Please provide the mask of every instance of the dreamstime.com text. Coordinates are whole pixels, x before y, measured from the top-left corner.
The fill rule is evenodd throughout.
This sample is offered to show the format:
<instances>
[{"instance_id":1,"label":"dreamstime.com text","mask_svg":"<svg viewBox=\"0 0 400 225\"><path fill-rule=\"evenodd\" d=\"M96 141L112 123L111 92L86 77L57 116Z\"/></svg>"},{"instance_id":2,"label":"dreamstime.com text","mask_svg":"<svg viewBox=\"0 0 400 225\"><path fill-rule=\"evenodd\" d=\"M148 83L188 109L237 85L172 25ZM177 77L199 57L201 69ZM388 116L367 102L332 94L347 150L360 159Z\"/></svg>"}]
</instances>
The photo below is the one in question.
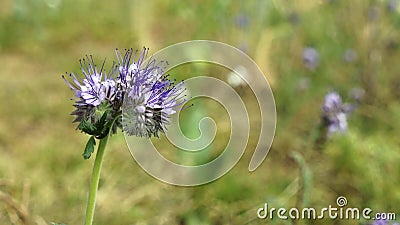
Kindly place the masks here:
<instances>
[{"instance_id":1,"label":"dreamstime.com text","mask_svg":"<svg viewBox=\"0 0 400 225\"><path fill-rule=\"evenodd\" d=\"M269 208L268 202L262 207L257 210L257 217L260 219L271 219L277 218L283 220L291 219L296 220L300 219L315 220L326 218L344 220L359 220L362 218L368 220L396 220L396 213L373 213L373 210L370 208L365 208L361 209L357 208L345 207L347 204L347 199L342 196L338 197L336 202L337 206L330 205L319 210L311 207L307 208L297 209L299 208L292 208L288 209L284 208Z\"/></svg>"}]
</instances>

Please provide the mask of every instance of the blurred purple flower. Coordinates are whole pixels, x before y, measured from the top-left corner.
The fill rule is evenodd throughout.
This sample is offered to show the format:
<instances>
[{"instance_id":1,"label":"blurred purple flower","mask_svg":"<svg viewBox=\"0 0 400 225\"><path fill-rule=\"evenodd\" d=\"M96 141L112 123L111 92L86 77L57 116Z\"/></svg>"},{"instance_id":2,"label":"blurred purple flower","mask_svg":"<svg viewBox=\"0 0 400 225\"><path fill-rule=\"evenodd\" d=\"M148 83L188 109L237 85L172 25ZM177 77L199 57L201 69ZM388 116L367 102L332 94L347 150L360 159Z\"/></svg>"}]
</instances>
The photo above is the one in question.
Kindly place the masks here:
<instances>
[{"instance_id":1,"label":"blurred purple flower","mask_svg":"<svg viewBox=\"0 0 400 225\"><path fill-rule=\"evenodd\" d=\"M368 224L371 225L389 225L388 220L384 220L380 219L378 220L373 221L375 222Z\"/></svg>"},{"instance_id":2,"label":"blurred purple flower","mask_svg":"<svg viewBox=\"0 0 400 225\"><path fill-rule=\"evenodd\" d=\"M399 0L388 0L387 2L387 6L386 4L388 11L392 12L396 12L398 8L399 2Z\"/></svg>"},{"instance_id":3,"label":"blurred purple flower","mask_svg":"<svg viewBox=\"0 0 400 225\"><path fill-rule=\"evenodd\" d=\"M306 77L301 77L303 78L300 78L297 85L297 89L301 92L308 90L311 84L311 82L310 78Z\"/></svg>"},{"instance_id":4,"label":"blurred purple flower","mask_svg":"<svg viewBox=\"0 0 400 225\"><path fill-rule=\"evenodd\" d=\"M243 52L247 54L249 53L249 44L248 46L247 42L241 42L238 46L237 48Z\"/></svg>"},{"instance_id":5,"label":"blurred purple flower","mask_svg":"<svg viewBox=\"0 0 400 225\"><path fill-rule=\"evenodd\" d=\"M289 15L289 20L292 25L298 25L300 22L300 17L298 13L296 12L291 12Z\"/></svg>"},{"instance_id":6,"label":"blurred purple flower","mask_svg":"<svg viewBox=\"0 0 400 225\"><path fill-rule=\"evenodd\" d=\"M347 49L344 54L343 57L343 59L347 62L352 62L356 60L357 58L357 53L352 49Z\"/></svg>"},{"instance_id":7,"label":"blurred purple flower","mask_svg":"<svg viewBox=\"0 0 400 225\"><path fill-rule=\"evenodd\" d=\"M398 225L400 224L396 222L392 223L389 223L389 220L379 219L380 220L375 220L374 222L367 224L370 225Z\"/></svg>"},{"instance_id":8,"label":"blurred purple flower","mask_svg":"<svg viewBox=\"0 0 400 225\"><path fill-rule=\"evenodd\" d=\"M238 27L240 29L244 29L248 26L249 22L249 19L247 15L243 13L242 13L235 15L235 23L236 27Z\"/></svg>"},{"instance_id":9,"label":"blurred purple flower","mask_svg":"<svg viewBox=\"0 0 400 225\"><path fill-rule=\"evenodd\" d=\"M354 108L353 106L347 103L343 104L341 96L335 92L329 92L325 97L324 103L322 107L323 113L323 119L324 123L327 128L327 137L334 133L341 132L345 132L347 129L347 113L351 112Z\"/></svg>"},{"instance_id":10,"label":"blurred purple flower","mask_svg":"<svg viewBox=\"0 0 400 225\"><path fill-rule=\"evenodd\" d=\"M371 21L376 21L378 19L379 15L379 10L378 6L373 5L373 7L372 5L369 9L368 15L368 19Z\"/></svg>"},{"instance_id":11,"label":"blurred purple flower","mask_svg":"<svg viewBox=\"0 0 400 225\"><path fill-rule=\"evenodd\" d=\"M359 87L354 87L356 88L352 88L349 93L351 99L355 101L356 103L360 103L363 98L365 94L365 90Z\"/></svg>"},{"instance_id":12,"label":"blurred purple flower","mask_svg":"<svg viewBox=\"0 0 400 225\"><path fill-rule=\"evenodd\" d=\"M386 219L375 219L377 220L373 220L375 221L371 223L368 223L368 225L399 225L399 223L397 222L390 223L390 221Z\"/></svg>"},{"instance_id":13,"label":"blurred purple flower","mask_svg":"<svg viewBox=\"0 0 400 225\"><path fill-rule=\"evenodd\" d=\"M313 70L318 66L319 62L319 55L318 51L314 48L310 47L307 47L303 49L303 53L302 54L304 63L306 68L310 70Z\"/></svg>"}]
</instances>

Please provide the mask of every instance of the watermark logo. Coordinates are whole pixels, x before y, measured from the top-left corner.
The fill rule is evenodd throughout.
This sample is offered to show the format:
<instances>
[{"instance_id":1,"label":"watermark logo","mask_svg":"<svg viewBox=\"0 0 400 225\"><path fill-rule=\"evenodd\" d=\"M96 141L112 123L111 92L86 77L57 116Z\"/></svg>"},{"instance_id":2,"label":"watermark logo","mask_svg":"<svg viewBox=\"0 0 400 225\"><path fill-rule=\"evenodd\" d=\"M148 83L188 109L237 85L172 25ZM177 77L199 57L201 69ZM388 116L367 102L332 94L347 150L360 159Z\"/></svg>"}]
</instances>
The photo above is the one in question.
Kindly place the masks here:
<instances>
[{"instance_id":1,"label":"watermark logo","mask_svg":"<svg viewBox=\"0 0 400 225\"><path fill-rule=\"evenodd\" d=\"M341 196L337 198L336 203L339 207L343 207L347 205L348 203L346 198L342 196Z\"/></svg>"},{"instance_id":2,"label":"watermark logo","mask_svg":"<svg viewBox=\"0 0 400 225\"><path fill-rule=\"evenodd\" d=\"M348 204L347 198L342 196L341 196L336 199L336 206L328 205L329 206L318 209L311 207L299 209L300 208L277 208L271 207L265 202L263 207L258 208L257 213L257 217L260 219L267 219L271 220L276 219L286 220L290 219L295 220L312 220L329 219L336 220L334 219L343 220L358 220L362 219L369 220L396 220L396 213L384 213L380 212L374 213L372 209L367 207L367 208L346 207Z\"/></svg>"},{"instance_id":3,"label":"watermark logo","mask_svg":"<svg viewBox=\"0 0 400 225\"><path fill-rule=\"evenodd\" d=\"M228 143L220 155L210 162L194 166L181 165L171 161L162 156L150 140L125 135L128 146L134 158L146 172L157 179L170 184L182 186L192 186L204 184L215 180L223 176L237 164L244 152L248 141L250 130L249 116L243 100L229 84L224 81L208 76L196 76L184 81L190 98L205 97L210 98L220 103L226 110L229 116L231 125L231 134ZM273 94L265 75L261 71L255 62L246 54L234 47L220 42L199 40L179 43L167 47L154 54L154 58L167 60L169 64L167 71L182 64L206 62L225 67L237 75L235 82L245 82L251 89L257 100L261 117L260 125L261 129L258 138L258 142L248 166L249 171L254 171L263 161L267 155L271 146L275 132L276 120L276 109ZM171 124L166 133L168 140L183 151L199 151L212 142L215 137L216 129L215 123L210 117L203 118L198 125L202 135L194 140L188 138L183 135L179 126L179 112L173 116Z\"/></svg>"}]
</instances>

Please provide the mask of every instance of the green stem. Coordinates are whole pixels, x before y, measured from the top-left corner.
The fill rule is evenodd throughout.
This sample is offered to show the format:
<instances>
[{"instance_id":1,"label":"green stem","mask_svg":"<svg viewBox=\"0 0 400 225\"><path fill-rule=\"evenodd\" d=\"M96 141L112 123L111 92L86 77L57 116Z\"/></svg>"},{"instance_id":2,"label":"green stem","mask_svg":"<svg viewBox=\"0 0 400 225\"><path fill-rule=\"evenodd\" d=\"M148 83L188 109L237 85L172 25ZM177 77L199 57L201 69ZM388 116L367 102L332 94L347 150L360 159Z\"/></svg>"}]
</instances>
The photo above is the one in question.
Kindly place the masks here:
<instances>
[{"instance_id":1,"label":"green stem","mask_svg":"<svg viewBox=\"0 0 400 225\"><path fill-rule=\"evenodd\" d=\"M103 138L101 139L98 147L94 164L93 168L91 181L88 200L86 213L85 224L86 225L92 225L93 222L95 206L96 198L98 187L100 176L101 167L102 167L103 158L108 139L110 135L108 134Z\"/></svg>"}]
</instances>

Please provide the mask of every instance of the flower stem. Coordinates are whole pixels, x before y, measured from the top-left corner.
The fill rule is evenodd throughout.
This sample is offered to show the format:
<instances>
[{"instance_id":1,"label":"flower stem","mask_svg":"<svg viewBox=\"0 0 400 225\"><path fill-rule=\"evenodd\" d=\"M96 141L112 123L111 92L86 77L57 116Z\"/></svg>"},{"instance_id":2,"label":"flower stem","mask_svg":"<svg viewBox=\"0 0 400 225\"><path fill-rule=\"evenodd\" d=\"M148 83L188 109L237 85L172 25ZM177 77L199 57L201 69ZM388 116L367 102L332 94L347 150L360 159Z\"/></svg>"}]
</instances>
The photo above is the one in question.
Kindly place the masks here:
<instances>
[{"instance_id":1,"label":"flower stem","mask_svg":"<svg viewBox=\"0 0 400 225\"><path fill-rule=\"evenodd\" d=\"M100 177L100 173L102 165L104 153L108 141L109 135L108 133L108 135L101 139L98 147L94 164L92 172L92 175L90 187L88 200L86 212L85 225L92 225L93 222L95 206L96 198L98 187Z\"/></svg>"}]
</instances>

